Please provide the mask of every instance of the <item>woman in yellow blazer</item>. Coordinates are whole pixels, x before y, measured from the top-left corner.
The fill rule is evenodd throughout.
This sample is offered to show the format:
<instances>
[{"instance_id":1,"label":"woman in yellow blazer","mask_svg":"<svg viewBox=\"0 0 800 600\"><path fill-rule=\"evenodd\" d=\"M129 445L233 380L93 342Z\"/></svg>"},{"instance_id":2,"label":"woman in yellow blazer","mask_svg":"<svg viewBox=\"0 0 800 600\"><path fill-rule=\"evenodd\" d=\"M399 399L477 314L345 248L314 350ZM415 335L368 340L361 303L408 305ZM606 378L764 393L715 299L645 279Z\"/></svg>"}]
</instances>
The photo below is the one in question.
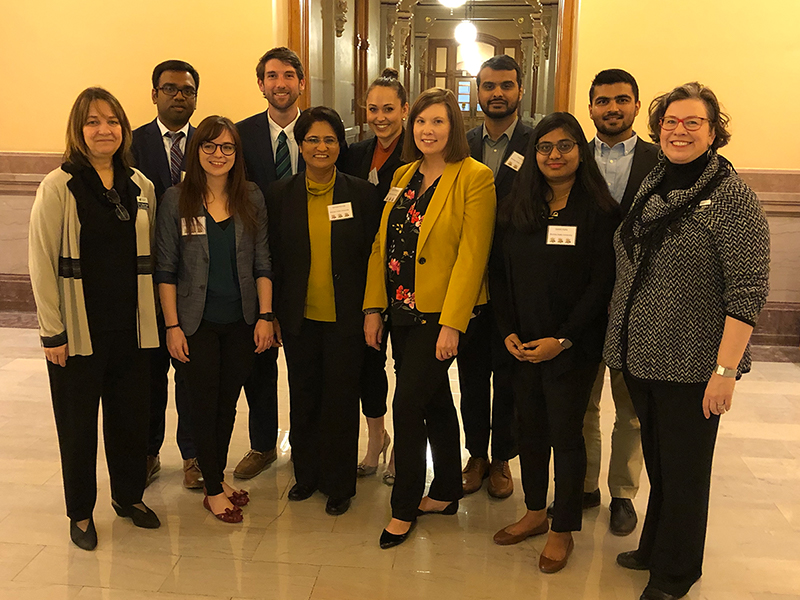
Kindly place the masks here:
<instances>
[{"instance_id":1,"label":"woman in yellow blazer","mask_svg":"<svg viewBox=\"0 0 800 600\"><path fill-rule=\"evenodd\" d=\"M461 336L469 334L470 320L487 300L486 269L494 225L496 200L492 170L471 158L460 111L452 91L434 87L420 94L410 111L402 158L411 163L396 170L370 258L365 296L365 335L367 344L377 349L382 335L383 313L387 313L392 330L392 348L397 377L393 407L396 459L396 480L392 495L392 519L380 537L381 548L389 548L404 542L420 514L456 514L462 493L459 426L447 372L457 352ZM428 496L423 497L426 472L426 445L430 442L435 470Z\"/></svg>"}]
</instances>

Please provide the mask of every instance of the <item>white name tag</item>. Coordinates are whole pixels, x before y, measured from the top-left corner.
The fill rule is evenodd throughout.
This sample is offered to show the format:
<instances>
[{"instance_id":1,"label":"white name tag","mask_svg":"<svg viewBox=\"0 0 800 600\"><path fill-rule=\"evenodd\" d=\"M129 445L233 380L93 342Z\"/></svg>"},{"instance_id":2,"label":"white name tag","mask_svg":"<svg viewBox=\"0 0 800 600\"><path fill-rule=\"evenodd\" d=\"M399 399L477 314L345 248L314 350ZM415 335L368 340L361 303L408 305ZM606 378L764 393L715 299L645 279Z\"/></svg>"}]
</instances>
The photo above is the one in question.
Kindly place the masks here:
<instances>
[{"instance_id":1,"label":"white name tag","mask_svg":"<svg viewBox=\"0 0 800 600\"><path fill-rule=\"evenodd\" d=\"M373 168L369 173L368 177L368 181L372 184L376 186L379 184L379 181L377 169Z\"/></svg>"},{"instance_id":2,"label":"white name tag","mask_svg":"<svg viewBox=\"0 0 800 600\"><path fill-rule=\"evenodd\" d=\"M514 151L505 163L505 165L516 171L520 169L524 161L524 156Z\"/></svg>"},{"instance_id":3,"label":"white name tag","mask_svg":"<svg viewBox=\"0 0 800 600\"><path fill-rule=\"evenodd\" d=\"M353 218L352 204L349 202L345 203L335 204L328 206L329 220L334 221Z\"/></svg>"},{"instance_id":4,"label":"white name tag","mask_svg":"<svg viewBox=\"0 0 800 600\"><path fill-rule=\"evenodd\" d=\"M138 208L144 210L148 210L149 206L149 200L147 197L139 196L138 195L137 200Z\"/></svg>"},{"instance_id":5,"label":"white name tag","mask_svg":"<svg viewBox=\"0 0 800 600\"><path fill-rule=\"evenodd\" d=\"M699 206L703 207L711 205L712 201L709 199L704 200L700 201Z\"/></svg>"},{"instance_id":6,"label":"white name tag","mask_svg":"<svg viewBox=\"0 0 800 600\"><path fill-rule=\"evenodd\" d=\"M547 245L562 245L575 246L576 242L577 228L576 226L558 226L550 225L547 230Z\"/></svg>"},{"instance_id":7,"label":"white name tag","mask_svg":"<svg viewBox=\"0 0 800 600\"><path fill-rule=\"evenodd\" d=\"M196 220L192 219L193 220L181 219L181 234L184 236L189 234L191 228L191 235L206 235L206 219L204 215L198 217Z\"/></svg>"},{"instance_id":8,"label":"white name tag","mask_svg":"<svg viewBox=\"0 0 800 600\"><path fill-rule=\"evenodd\" d=\"M403 192L404 188L396 187L392 187L389 191L383 201L387 203L396 201L399 196Z\"/></svg>"}]
</instances>

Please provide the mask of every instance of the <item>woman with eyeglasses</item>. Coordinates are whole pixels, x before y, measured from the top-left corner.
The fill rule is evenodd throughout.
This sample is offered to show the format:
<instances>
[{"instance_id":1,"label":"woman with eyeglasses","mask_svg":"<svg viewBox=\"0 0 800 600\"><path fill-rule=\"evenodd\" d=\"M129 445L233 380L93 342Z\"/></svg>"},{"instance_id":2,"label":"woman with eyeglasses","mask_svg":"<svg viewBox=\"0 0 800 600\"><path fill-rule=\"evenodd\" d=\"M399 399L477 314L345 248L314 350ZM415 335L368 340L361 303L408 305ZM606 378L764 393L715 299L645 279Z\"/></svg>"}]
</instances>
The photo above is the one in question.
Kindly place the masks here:
<instances>
[{"instance_id":1,"label":"woman with eyeglasses","mask_svg":"<svg viewBox=\"0 0 800 600\"><path fill-rule=\"evenodd\" d=\"M165 193L158 215L156 276L167 332L167 347L189 389L192 434L197 448L197 458L205 484L204 507L225 523L239 523L243 518L241 508L249 502L248 492L233 489L223 480L239 395L252 367L255 355L274 345L271 263L267 239L267 215L262 193L256 185L246 181L240 138L234 124L225 117L209 116L200 123L186 149L186 178Z\"/></svg>"},{"instance_id":2,"label":"woman with eyeglasses","mask_svg":"<svg viewBox=\"0 0 800 600\"><path fill-rule=\"evenodd\" d=\"M381 206L371 183L336 170L336 162L346 138L342 119L333 109L320 106L303 111L294 127L294 135L306 166L305 171L273 183L267 193L270 221L270 237L275 269L275 309L288 369L292 457L296 482L287 495L290 501L303 501L318 490L327 496L326 513L339 516L347 511L355 494L358 445L360 380L365 351L362 307L369 254L379 221Z\"/></svg>"},{"instance_id":3,"label":"woman with eyeglasses","mask_svg":"<svg viewBox=\"0 0 800 600\"><path fill-rule=\"evenodd\" d=\"M552 574L565 567L574 546L572 532L581 530L583 485L586 468L586 455L582 431L583 420L600 360L607 319L607 308L614 282L612 235L621 217L593 156L593 151L576 119L570 113L558 112L545 117L533 131L524 163L519 171L510 196L501 201L490 269L490 286L497 322L508 352L515 358L514 396L521 470L527 511L521 519L495 533L494 540L499 545L516 544L531 536L549 534L539 559L539 570ZM546 512L551 448L556 472L552 527L548 523Z\"/></svg>"},{"instance_id":4,"label":"woman with eyeglasses","mask_svg":"<svg viewBox=\"0 0 800 600\"><path fill-rule=\"evenodd\" d=\"M112 505L119 516L129 517L137 527L156 528L160 525L157 515L141 502L145 487L149 405L149 356L145 350L159 345L152 271L151 245L155 224L155 196L152 183L130 164L131 127L119 101L107 91L97 87L85 89L74 102L68 122L63 166L47 175L38 188L31 215L29 237L29 264L42 344L46 358L61 458L63 479L71 539L80 549L94 550L98 539L92 516L97 496L96 469L98 405L103 404L103 439L110 478Z\"/></svg>"},{"instance_id":5,"label":"woman with eyeglasses","mask_svg":"<svg viewBox=\"0 0 800 600\"><path fill-rule=\"evenodd\" d=\"M615 236L617 279L613 294L604 357L610 367L622 370L640 423L643 451L651 489L638 549L618 555L617 563L629 569L650 570L649 582L640 598L647 600L669 600L682 597L701 576L708 512L712 460L720 418L730 409L736 381L751 369L749 338L768 293L769 263L769 228L758 198L736 173L730 162L716 152L729 142L728 119L711 89L692 81L654 99L648 112L652 139L661 146L662 159L643 182L626 217Z\"/></svg>"}]
</instances>

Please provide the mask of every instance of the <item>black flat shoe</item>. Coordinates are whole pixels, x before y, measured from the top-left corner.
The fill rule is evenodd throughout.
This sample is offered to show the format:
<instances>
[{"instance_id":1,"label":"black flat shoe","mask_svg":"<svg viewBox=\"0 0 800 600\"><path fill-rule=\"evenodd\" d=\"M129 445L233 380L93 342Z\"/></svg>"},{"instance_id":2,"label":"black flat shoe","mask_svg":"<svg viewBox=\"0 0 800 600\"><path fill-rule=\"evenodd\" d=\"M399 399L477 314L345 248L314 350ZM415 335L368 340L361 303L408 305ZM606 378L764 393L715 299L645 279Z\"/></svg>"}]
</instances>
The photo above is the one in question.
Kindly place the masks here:
<instances>
[{"instance_id":1,"label":"black flat shoe","mask_svg":"<svg viewBox=\"0 0 800 600\"><path fill-rule=\"evenodd\" d=\"M609 506L610 512L610 532L615 535L620 536L627 536L635 530L638 522L638 518L635 509L631 500L623 498L612 498Z\"/></svg>"},{"instance_id":2,"label":"black flat shoe","mask_svg":"<svg viewBox=\"0 0 800 600\"><path fill-rule=\"evenodd\" d=\"M156 514L143 503L141 504L146 507L144 511L134 506L122 506L112 499L112 506L118 516L132 519L134 525L141 528L152 529L159 528L161 524Z\"/></svg>"},{"instance_id":3,"label":"black flat shoe","mask_svg":"<svg viewBox=\"0 0 800 600\"><path fill-rule=\"evenodd\" d=\"M411 523L407 532L403 534L394 534L390 533L384 529L380 537L380 541L379 541L381 549L388 549L402 544L408 537L416 526L416 520L410 522Z\"/></svg>"},{"instance_id":4,"label":"black flat shoe","mask_svg":"<svg viewBox=\"0 0 800 600\"><path fill-rule=\"evenodd\" d=\"M446 507L441 510L436 510L424 511L418 508L417 516L426 515L426 514L433 515L454 515L458 512L459 506L459 502L460 501L456 500L449 503Z\"/></svg>"},{"instance_id":5,"label":"black flat shoe","mask_svg":"<svg viewBox=\"0 0 800 600\"><path fill-rule=\"evenodd\" d=\"M647 586L640 597L640 600L678 600L683 596L676 596L649 586Z\"/></svg>"},{"instance_id":6,"label":"black flat shoe","mask_svg":"<svg viewBox=\"0 0 800 600\"><path fill-rule=\"evenodd\" d=\"M616 559L617 564L627 569L636 570L649 570L649 566L640 560L638 556L638 550L631 551L619 553Z\"/></svg>"},{"instance_id":7,"label":"black flat shoe","mask_svg":"<svg viewBox=\"0 0 800 600\"><path fill-rule=\"evenodd\" d=\"M73 543L80 548L89 551L94 550L97 545L97 535L94 523L92 518L90 518L86 531L81 530L78 526L76 521L70 520L70 537Z\"/></svg>"},{"instance_id":8,"label":"black flat shoe","mask_svg":"<svg viewBox=\"0 0 800 600\"><path fill-rule=\"evenodd\" d=\"M294 501L302 501L307 499L312 496L315 491L316 491L314 487L308 486L300 483L296 483L290 490L287 496L289 500Z\"/></svg>"},{"instance_id":9,"label":"black flat shoe","mask_svg":"<svg viewBox=\"0 0 800 600\"><path fill-rule=\"evenodd\" d=\"M327 501L325 510L327 514L334 516L342 515L350 508L352 499L350 497L346 498L337 498L329 497Z\"/></svg>"}]
</instances>

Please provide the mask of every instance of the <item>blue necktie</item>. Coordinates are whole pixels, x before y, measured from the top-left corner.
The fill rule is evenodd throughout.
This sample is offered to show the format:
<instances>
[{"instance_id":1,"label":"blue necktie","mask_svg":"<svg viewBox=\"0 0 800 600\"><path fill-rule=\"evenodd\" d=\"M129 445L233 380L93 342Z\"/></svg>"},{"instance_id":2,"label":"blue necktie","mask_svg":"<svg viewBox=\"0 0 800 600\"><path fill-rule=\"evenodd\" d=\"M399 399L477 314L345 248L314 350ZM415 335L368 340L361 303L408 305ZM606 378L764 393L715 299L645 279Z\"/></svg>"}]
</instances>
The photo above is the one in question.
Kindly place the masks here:
<instances>
[{"instance_id":1,"label":"blue necktie","mask_svg":"<svg viewBox=\"0 0 800 600\"><path fill-rule=\"evenodd\" d=\"M285 132L281 131L278 137L278 144L275 157L276 173L278 180L292 175L291 160L288 145L288 139Z\"/></svg>"}]
</instances>

